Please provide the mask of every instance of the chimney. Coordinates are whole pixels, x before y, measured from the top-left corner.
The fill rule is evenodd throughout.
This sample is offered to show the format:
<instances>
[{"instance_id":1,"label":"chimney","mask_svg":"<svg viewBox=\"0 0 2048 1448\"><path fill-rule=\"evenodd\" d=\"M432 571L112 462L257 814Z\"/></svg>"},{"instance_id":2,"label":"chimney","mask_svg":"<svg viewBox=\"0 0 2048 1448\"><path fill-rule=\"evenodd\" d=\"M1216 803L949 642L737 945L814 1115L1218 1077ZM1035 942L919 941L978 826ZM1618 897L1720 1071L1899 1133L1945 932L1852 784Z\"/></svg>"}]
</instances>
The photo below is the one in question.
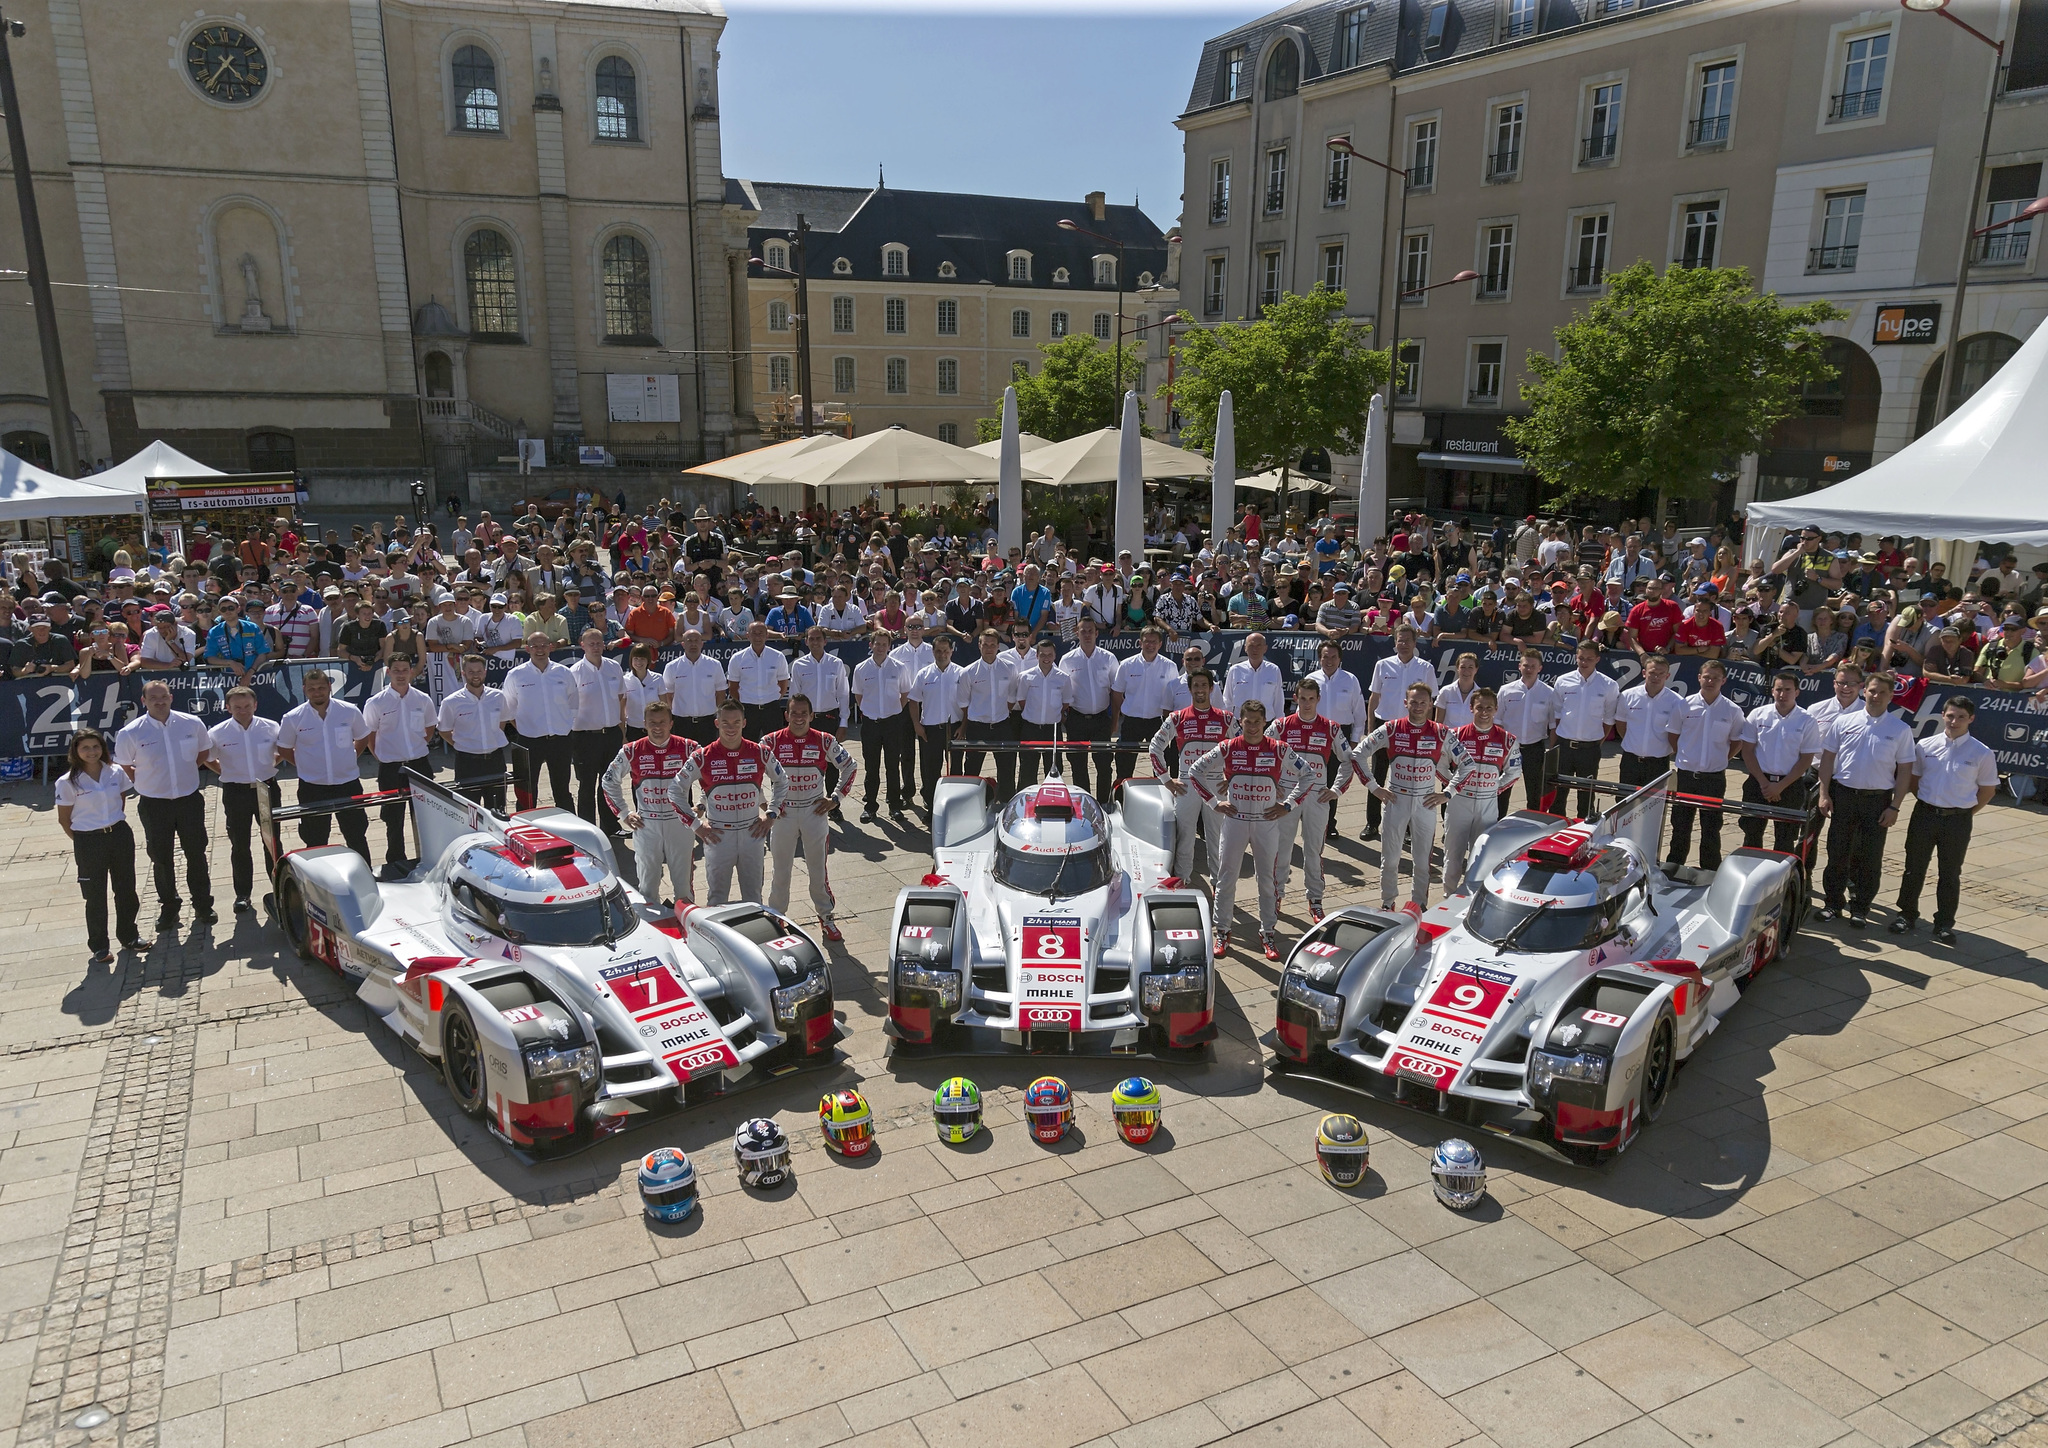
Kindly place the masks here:
<instances>
[{"instance_id":1,"label":"chimney","mask_svg":"<svg viewBox=\"0 0 2048 1448\"><path fill-rule=\"evenodd\" d=\"M1097 222L1103 222L1106 218L1105 193L1101 191L1096 191L1087 194L1085 199L1093 219Z\"/></svg>"}]
</instances>

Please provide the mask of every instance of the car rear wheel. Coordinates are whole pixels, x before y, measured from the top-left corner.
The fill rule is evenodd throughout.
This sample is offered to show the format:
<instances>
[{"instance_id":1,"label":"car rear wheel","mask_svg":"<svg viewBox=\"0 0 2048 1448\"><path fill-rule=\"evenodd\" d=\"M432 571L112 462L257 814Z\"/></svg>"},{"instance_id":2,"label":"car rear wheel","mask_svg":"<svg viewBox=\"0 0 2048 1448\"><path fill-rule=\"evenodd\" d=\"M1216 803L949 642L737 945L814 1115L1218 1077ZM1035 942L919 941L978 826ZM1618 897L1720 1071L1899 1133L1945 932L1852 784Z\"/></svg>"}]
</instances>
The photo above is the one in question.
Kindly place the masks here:
<instances>
[{"instance_id":1,"label":"car rear wheel","mask_svg":"<svg viewBox=\"0 0 2048 1448\"><path fill-rule=\"evenodd\" d=\"M480 1043L466 1008L459 1002L451 1000L444 1011L442 1029L442 1066L445 1081L458 1106L466 1116L479 1117L483 1114L487 1097L486 1073Z\"/></svg>"},{"instance_id":2,"label":"car rear wheel","mask_svg":"<svg viewBox=\"0 0 2048 1448\"><path fill-rule=\"evenodd\" d=\"M1656 1120L1664 1109L1675 1074L1675 1037L1672 1023L1668 1017L1657 1024L1644 1059L1644 1076L1641 1098L1641 1115L1646 1122Z\"/></svg>"},{"instance_id":3,"label":"car rear wheel","mask_svg":"<svg viewBox=\"0 0 2048 1448\"><path fill-rule=\"evenodd\" d=\"M275 915L297 954L308 963L323 964L311 951L309 924L303 890L288 864L280 867L275 884Z\"/></svg>"}]
</instances>

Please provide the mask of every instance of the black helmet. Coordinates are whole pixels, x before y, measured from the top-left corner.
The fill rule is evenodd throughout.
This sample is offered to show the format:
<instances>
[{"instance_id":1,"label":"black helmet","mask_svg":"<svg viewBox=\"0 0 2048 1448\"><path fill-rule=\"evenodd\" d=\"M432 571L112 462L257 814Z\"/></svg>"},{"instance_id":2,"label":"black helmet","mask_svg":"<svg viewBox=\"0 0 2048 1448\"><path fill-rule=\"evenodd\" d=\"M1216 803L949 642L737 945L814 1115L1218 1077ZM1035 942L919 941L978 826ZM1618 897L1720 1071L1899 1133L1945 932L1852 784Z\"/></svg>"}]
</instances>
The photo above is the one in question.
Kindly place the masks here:
<instances>
[{"instance_id":1,"label":"black helmet","mask_svg":"<svg viewBox=\"0 0 2048 1448\"><path fill-rule=\"evenodd\" d=\"M769 1118L755 1118L742 1123L736 1130L734 1140L735 1162L743 1185L763 1189L778 1186L788 1178L791 1169L789 1143L778 1125Z\"/></svg>"}]
</instances>

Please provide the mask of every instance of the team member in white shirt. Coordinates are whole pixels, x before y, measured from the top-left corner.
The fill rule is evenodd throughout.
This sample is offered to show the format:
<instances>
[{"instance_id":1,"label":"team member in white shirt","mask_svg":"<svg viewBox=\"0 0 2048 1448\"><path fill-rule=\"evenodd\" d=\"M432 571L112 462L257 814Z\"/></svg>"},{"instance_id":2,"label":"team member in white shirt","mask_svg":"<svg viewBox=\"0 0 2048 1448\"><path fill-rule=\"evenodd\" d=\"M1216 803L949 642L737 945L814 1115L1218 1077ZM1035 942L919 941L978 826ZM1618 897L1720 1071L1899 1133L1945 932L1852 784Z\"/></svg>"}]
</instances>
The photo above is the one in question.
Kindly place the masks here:
<instances>
[{"instance_id":1,"label":"team member in white shirt","mask_svg":"<svg viewBox=\"0 0 2048 1448\"><path fill-rule=\"evenodd\" d=\"M104 967L113 964L108 927L108 896L111 888L115 911L115 936L124 947L140 953L152 944L140 936L138 921L140 905L136 887L133 833L125 819L125 795L132 787L131 775L110 759L105 735L87 726L75 731L68 747L66 768L54 784L57 821L72 843L78 880L84 900L91 964Z\"/></svg>"},{"instance_id":2,"label":"team member in white shirt","mask_svg":"<svg viewBox=\"0 0 2048 1448\"><path fill-rule=\"evenodd\" d=\"M1014 793L1017 760L1012 746L1017 736L1013 727L1015 667L1012 654L1002 650L999 632L991 627L982 629L978 638L979 657L963 667L956 687L960 713L959 737L964 747L961 751L962 771L969 775L980 775L985 752L970 748L976 741L994 745L998 797L1006 803Z\"/></svg>"},{"instance_id":3,"label":"team member in white shirt","mask_svg":"<svg viewBox=\"0 0 2048 1448\"><path fill-rule=\"evenodd\" d=\"M288 711L280 721L275 745L279 758L291 763L298 777L297 802L301 806L354 798L362 793L359 754L372 732L361 711L351 704L331 697L334 674L316 669L304 675L305 702ZM351 808L302 816L297 822L301 839L308 848L328 845L331 821L338 817L344 842L367 863L371 863L365 809Z\"/></svg>"},{"instance_id":4,"label":"team member in white shirt","mask_svg":"<svg viewBox=\"0 0 2048 1448\"><path fill-rule=\"evenodd\" d=\"M912 679L935 660L932 644L926 639L923 621L912 615L905 620L906 638L891 649L890 656L904 668Z\"/></svg>"},{"instance_id":5,"label":"team member in white shirt","mask_svg":"<svg viewBox=\"0 0 2048 1448\"><path fill-rule=\"evenodd\" d=\"M487 686L488 665L482 655L471 654L462 661L464 687L446 697L438 711L437 730L454 752L454 777L457 788L496 813L505 813L504 768L506 739L503 726L509 717L505 697L500 690ZM499 781L491 784L465 784L484 779Z\"/></svg>"},{"instance_id":6,"label":"team member in white shirt","mask_svg":"<svg viewBox=\"0 0 2048 1448\"><path fill-rule=\"evenodd\" d=\"M1865 680L1863 710L1843 712L1824 728L1819 776L1819 806L1830 819L1827 867L1822 878L1825 905L1820 918L1831 921L1847 913L1851 925L1867 926L1869 908L1879 887L1885 834L1897 817L1910 786L1917 757L1911 726L1889 713L1894 684L1888 674L1876 674Z\"/></svg>"},{"instance_id":7,"label":"team member in white shirt","mask_svg":"<svg viewBox=\"0 0 2048 1448\"><path fill-rule=\"evenodd\" d=\"M886 785L890 814L900 817L913 790L909 764L909 723L903 702L914 680L908 670L890 655L889 636L879 630L870 635L871 656L854 669L851 690L858 711L862 744L862 769L866 777L862 823L875 819L879 791Z\"/></svg>"},{"instance_id":8,"label":"team member in white shirt","mask_svg":"<svg viewBox=\"0 0 2048 1448\"><path fill-rule=\"evenodd\" d=\"M1532 810L1549 810L1549 758L1555 720L1555 691L1541 678L1542 654L1535 648L1525 648L1519 658L1519 676L1498 689L1497 722L1516 738L1521 756L1526 806ZM1499 805L1504 815L1510 807L1510 800L1504 795Z\"/></svg>"},{"instance_id":9,"label":"team member in white shirt","mask_svg":"<svg viewBox=\"0 0 2048 1448\"><path fill-rule=\"evenodd\" d=\"M1832 679L1833 691L1831 696L1805 708L1823 730L1845 712L1854 712L1863 708L1861 693L1865 680L1864 672L1855 664L1843 662L1834 669Z\"/></svg>"},{"instance_id":10,"label":"team member in white shirt","mask_svg":"<svg viewBox=\"0 0 2048 1448\"><path fill-rule=\"evenodd\" d=\"M1699 692L1686 701L1675 752L1677 794L1718 800L1724 797L1727 765L1747 720L1743 711L1722 693L1728 671L1719 659L1706 659L1699 668ZM1717 808L1701 809L1681 799L1672 800L1670 815L1671 843L1664 869L1671 875L1684 865L1690 849L1694 817L1698 814L1701 828L1700 868L1712 874L1721 862L1722 811Z\"/></svg>"},{"instance_id":11,"label":"team member in white shirt","mask_svg":"<svg viewBox=\"0 0 2048 1448\"><path fill-rule=\"evenodd\" d=\"M1477 674L1479 661L1477 653L1467 652L1457 655L1454 680L1436 695L1435 710L1437 719L1452 731L1474 722L1470 702L1478 689Z\"/></svg>"},{"instance_id":12,"label":"team member in white shirt","mask_svg":"<svg viewBox=\"0 0 2048 1448\"><path fill-rule=\"evenodd\" d=\"M1954 944L1961 874L1975 816L1997 792L1998 774L1995 752L1969 733L1976 712L1973 699L1958 693L1943 702L1943 731L1916 744L1914 791L1918 797L1909 826L1895 918L1888 927L1890 933L1903 935L1917 926L1919 898L1930 858L1939 852L1933 936L1938 943Z\"/></svg>"},{"instance_id":13,"label":"team member in white shirt","mask_svg":"<svg viewBox=\"0 0 2048 1448\"><path fill-rule=\"evenodd\" d=\"M1038 642L1036 663L1029 670L1018 672L1013 682L1013 700L1019 705L1023 741L1049 741L1059 737L1066 713L1073 701L1073 678L1056 667L1055 646L1049 638ZM1051 748L1023 750L1018 761L1018 787L1022 789L1034 783L1042 772L1049 777L1057 767L1055 753Z\"/></svg>"},{"instance_id":14,"label":"team member in white shirt","mask_svg":"<svg viewBox=\"0 0 2048 1448\"><path fill-rule=\"evenodd\" d=\"M546 769L557 808L573 809L570 736L574 727L579 701L578 682L569 668L551 662L553 640L537 629L527 637L528 659L507 672L502 688L505 704L505 722L510 728L510 737L526 750L526 766L515 788L524 798L518 802L519 809L537 805L541 771Z\"/></svg>"},{"instance_id":15,"label":"team member in white shirt","mask_svg":"<svg viewBox=\"0 0 2048 1448\"><path fill-rule=\"evenodd\" d=\"M177 887L176 852L182 849L196 923L216 921L208 864L204 806L199 771L212 746L206 728L196 716L172 709L169 685L154 678L143 685L144 713L122 728L114 739L113 762L126 770L140 799L139 811L160 907L157 930L176 928L181 902Z\"/></svg>"},{"instance_id":16,"label":"team member in white shirt","mask_svg":"<svg viewBox=\"0 0 2048 1448\"><path fill-rule=\"evenodd\" d=\"M756 621L746 625L747 644L732 655L727 665L728 697L742 705L746 720L745 737L758 741L783 725L783 700L789 695L791 674L788 661L779 649L769 649L767 625Z\"/></svg>"},{"instance_id":17,"label":"team member in white shirt","mask_svg":"<svg viewBox=\"0 0 2048 1448\"><path fill-rule=\"evenodd\" d=\"M423 690L412 687L414 674L410 661L396 656L386 664L387 687L369 698L362 714L372 733L372 751L378 763L377 788L381 791L403 788L408 768L431 777L435 771L428 753L439 714L431 697ZM409 865L406 843L407 804L402 801L383 805L379 812L385 828L387 861L381 879L402 879Z\"/></svg>"},{"instance_id":18,"label":"team member in white shirt","mask_svg":"<svg viewBox=\"0 0 2048 1448\"><path fill-rule=\"evenodd\" d=\"M1822 732L1811 716L1798 702L1800 671L1790 666L1777 670L1772 679L1772 702L1750 710L1739 738L1745 774L1743 801L1792 810L1804 810L1808 796L1807 770L1821 754ZM1796 820L1773 821L1773 848L1783 854L1797 850L1802 829ZM1741 825L1745 848L1761 848L1765 824L1762 818L1745 818Z\"/></svg>"},{"instance_id":19,"label":"team member in white shirt","mask_svg":"<svg viewBox=\"0 0 2048 1448\"><path fill-rule=\"evenodd\" d=\"M570 668L578 690L577 708L569 746L577 780L577 811L585 820L613 832L616 828L614 816L599 816L598 797L604 775L624 743L625 691L623 673L617 660L604 655L604 633L595 627L584 629L580 639L582 654Z\"/></svg>"},{"instance_id":20,"label":"team member in white shirt","mask_svg":"<svg viewBox=\"0 0 2048 1448\"><path fill-rule=\"evenodd\" d=\"M680 634L683 653L663 666L661 696L671 709L673 732L702 746L717 738L716 715L729 692L725 667L704 652L701 631L691 627Z\"/></svg>"},{"instance_id":21,"label":"team member in white shirt","mask_svg":"<svg viewBox=\"0 0 2048 1448\"><path fill-rule=\"evenodd\" d=\"M919 769L924 781L924 808L928 818L934 802L937 781L949 771L948 752L960 711L960 683L964 672L951 662L953 640L942 633L931 642L934 659L914 676L906 698L915 708L911 716L917 743Z\"/></svg>"},{"instance_id":22,"label":"team member in white shirt","mask_svg":"<svg viewBox=\"0 0 2048 1448\"><path fill-rule=\"evenodd\" d=\"M282 803L276 776L276 743L278 723L256 715L257 699L253 690L243 685L229 690L225 700L231 717L209 729L210 756L206 764L220 779L226 829L230 844L235 913L253 911L254 866L250 838L258 813L258 789L267 790L272 810Z\"/></svg>"},{"instance_id":23,"label":"team member in white shirt","mask_svg":"<svg viewBox=\"0 0 2048 1448\"><path fill-rule=\"evenodd\" d=\"M1687 711L1687 699L1669 685L1670 663L1664 655L1652 653L1644 657L1644 682L1622 692L1619 702L1617 722L1622 728L1619 783L1631 788L1646 784L1668 770Z\"/></svg>"},{"instance_id":24,"label":"team member in white shirt","mask_svg":"<svg viewBox=\"0 0 2048 1448\"><path fill-rule=\"evenodd\" d=\"M843 745L847 736L852 715L850 670L842 658L826 650L826 630L815 624L805 632L806 652L791 661L791 696L803 693L813 706L812 729L825 733ZM825 786L833 813L838 811L841 799L851 791L839 789L840 771L836 764L827 763Z\"/></svg>"},{"instance_id":25,"label":"team member in white shirt","mask_svg":"<svg viewBox=\"0 0 2048 1448\"><path fill-rule=\"evenodd\" d=\"M1115 778L1118 783L1132 776L1137 759L1146 751L1167 712L1179 674L1173 663L1160 652L1164 642L1164 631L1155 625L1147 625L1140 634L1140 652L1119 662L1112 688L1112 730L1120 746L1116 752Z\"/></svg>"},{"instance_id":26,"label":"team member in white shirt","mask_svg":"<svg viewBox=\"0 0 2048 1448\"><path fill-rule=\"evenodd\" d=\"M1073 740L1108 741L1113 738L1112 721L1119 661L1097 644L1099 630L1093 618L1084 615L1077 626L1078 645L1059 659L1057 667L1072 680L1072 711L1066 721L1066 737ZM1076 749L1068 751L1068 763L1075 785L1085 790L1089 783L1089 760L1093 760L1097 799L1109 800L1114 782L1114 752L1106 747L1088 751Z\"/></svg>"},{"instance_id":27,"label":"team member in white shirt","mask_svg":"<svg viewBox=\"0 0 2048 1448\"><path fill-rule=\"evenodd\" d=\"M625 738L628 743L645 736L647 730L644 720L644 712L647 704L660 701L664 684L663 676L654 666L657 658L655 645L642 640L630 648L621 676Z\"/></svg>"},{"instance_id":28,"label":"team member in white shirt","mask_svg":"<svg viewBox=\"0 0 2048 1448\"><path fill-rule=\"evenodd\" d=\"M1556 715L1553 730L1557 776L1597 777L1602 745L1618 717L1621 690L1614 679L1598 670L1601 654L1598 642L1589 638L1577 647L1577 668L1562 674L1553 686ZM1577 791L1577 815L1582 818L1593 816L1596 806L1596 795L1583 785Z\"/></svg>"},{"instance_id":29,"label":"team member in white shirt","mask_svg":"<svg viewBox=\"0 0 2048 1448\"><path fill-rule=\"evenodd\" d=\"M1318 648L1319 667L1306 677L1316 682L1319 688L1319 714L1344 729L1346 746L1353 746L1367 731L1367 710L1365 693L1357 676L1342 666L1342 650L1335 642L1326 641Z\"/></svg>"},{"instance_id":30,"label":"team member in white shirt","mask_svg":"<svg viewBox=\"0 0 2048 1448\"><path fill-rule=\"evenodd\" d=\"M1246 700L1255 698L1265 704L1267 721L1277 721L1286 714L1283 677L1278 667L1267 658L1268 642L1263 632L1252 632L1244 641L1245 658L1231 665L1226 673L1222 706L1234 716L1239 714Z\"/></svg>"},{"instance_id":31,"label":"team member in white shirt","mask_svg":"<svg viewBox=\"0 0 2048 1448\"><path fill-rule=\"evenodd\" d=\"M1382 725L1406 714L1408 691L1417 683L1428 685L1433 696L1439 679L1434 665L1417 655L1418 635L1416 628L1404 622L1394 629L1395 654L1377 660L1372 672L1367 699L1367 718L1364 733L1368 734ZM1378 837L1382 820L1382 797L1368 788L1367 825L1360 837L1368 842ZM1370 766L1373 784L1384 785L1389 771L1389 756L1383 753L1374 756Z\"/></svg>"}]
</instances>

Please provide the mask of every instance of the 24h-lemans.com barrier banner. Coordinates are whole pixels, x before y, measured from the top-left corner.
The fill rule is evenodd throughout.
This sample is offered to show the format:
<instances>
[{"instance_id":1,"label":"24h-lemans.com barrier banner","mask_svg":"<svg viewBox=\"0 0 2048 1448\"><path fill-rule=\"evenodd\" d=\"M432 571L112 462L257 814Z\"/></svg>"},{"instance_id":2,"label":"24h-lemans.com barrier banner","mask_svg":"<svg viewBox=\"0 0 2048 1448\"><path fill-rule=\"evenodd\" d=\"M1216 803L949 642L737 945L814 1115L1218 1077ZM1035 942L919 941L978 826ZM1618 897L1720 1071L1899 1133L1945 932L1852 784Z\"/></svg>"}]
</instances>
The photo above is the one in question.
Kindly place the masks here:
<instances>
[{"instance_id":1,"label":"24h-lemans.com barrier banner","mask_svg":"<svg viewBox=\"0 0 2048 1448\"><path fill-rule=\"evenodd\" d=\"M73 730L88 725L111 733L140 712L143 682L160 679L172 689L173 707L214 723L226 717L225 695L239 680L230 670L194 669L89 678L84 682L27 679L0 682L0 757L63 756ZM1953 694L1969 695L1979 706L1972 732L1995 752L2002 772L2048 776L2048 708L2033 704L2030 693L1931 684L1909 713L1918 737L1939 730L1941 704ZM262 717L277 718L303 700L303 675L319 666L346 675L336 696L359 706L383 685L382 670L368 671L333 661L299 660L262 668L252 679ZM1515 676L1520 652L1516 647L1450 642L1423 650L1446 683L1455 676L1455 660L1464 651L1479 655L1479 682L1497 685ZM1292 695L1294 683L1317 668L1322 636L1309 632L1268 631L1269 658L1280 670ZM1730 663L1726 694L1746 711L1770 699L1770 672L1752 663ZM1394 651L1390 637L1361 634L1340 641L1343 665L1369 687L1372 665ZM1226 668L1244 656L1245 631L1212 631L1200 637L1220 686ZM1640 680L1640 660L1623 650L1604 653L1601 668L1627 688ZM1577 664L1569 647L1543 646L1544 678L1552 680ZM1833 691L1829 673L1802 676L1801 704L1815 704ZM1674 658L1673 682L1684 694L1695 691L1700 658ZM863 640L830 646L851 668L871 652ZM1137 635L1118 635L1102 645L1118 657L1139 651ZM488 681L498 685L511 665L493 657ZM737 650L722 640L704 650L722 661ZM970 661L976 653L956 648L956 661ZM682 651L662 649L662 662ZM1177 659L1185 643L1167 649ZM575 657L558 649L556 660Z\"/></svg>"}]
</instances>

